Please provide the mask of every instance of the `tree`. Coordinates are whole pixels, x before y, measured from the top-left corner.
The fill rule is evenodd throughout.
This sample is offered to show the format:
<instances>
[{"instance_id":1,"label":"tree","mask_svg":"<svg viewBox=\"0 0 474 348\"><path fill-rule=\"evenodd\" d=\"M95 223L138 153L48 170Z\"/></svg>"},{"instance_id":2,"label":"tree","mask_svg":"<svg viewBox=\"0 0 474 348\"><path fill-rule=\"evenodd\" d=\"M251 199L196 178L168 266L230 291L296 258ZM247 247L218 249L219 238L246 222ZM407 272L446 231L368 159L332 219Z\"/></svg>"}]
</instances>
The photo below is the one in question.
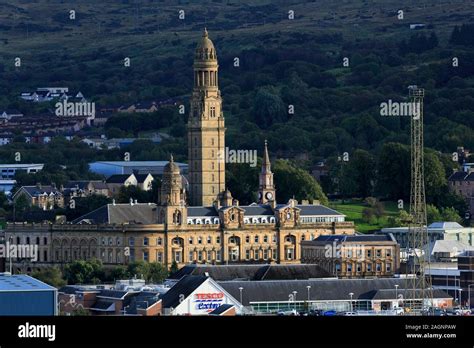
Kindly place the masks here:
<instances>
[{"instance_id":1,"label":"tree","mask_svg":"<svg viewBox=\"0 0 474 348\"><path fill-rule=\"evenodd\" d=\"M138 261L136 261L129 264L128 263L127 269L127 273L130 275L128 276L133 278L135 277L146 280L149 275L150 270L150 266L149 263L142 260Z\"/></svg>"},{"instance_id":2,"label":"tree","mask_svg":"<svg viewBox=\"0 0 474 348\"><path fill-rule=\"evenodd\" d=\"M97 259L93 259L91 260L77 260L67 264L64 270L64 274L68 284L91 284L97 283L104 279L104 273L103 266L101 261Z\"/></svg>"},{"instance_id":3,"label":"tree","mask_svg":"<svg viewBox=\"0 0 474 348\"><path fill-rule=\"evenodd\" d=\"M388 219L388 223L390 227L399 227L408 226L410 221L413 220L411 216L408 212L404 210L400 210L398 216L396 217L390 216Z\"/></svg>"},{"instance_id":4,"label":"tree","mask_svg":"<svg viewBox=\"0 0 474 348\"><path fill-rule=\"evenodd\" d=\"M58 267L49 267L47 268L46 268L34 271L32 274L33 277L54 287L59 288L64 287L62 286L66 285L66 281L63 279L63 275L61 271Z\"/></svg>"},{"instance_id":5,"label":"tree","mask_svg":"<svg viewBox=\"0 0 474 348\"><path fill-rule=\"evenodd\" d=\"M286 203L286 202L293 197L299 201L303 200L319 200L321 204L326 205L328 204L328 200L326 196L323 192L318 182L305 170L292 166L288 160L276 160L273 166L275 186L277 190L277 201Z\"/></svg>"},{"instance_id":6,"label":"tree","mask_svg":"<svg viewBox=\"0 0 474 348\"><path fill-rule=\"evenodd\" d=\"M230 164L226 165L226 184L235 199L239 200L240 204L250 204L256 201L258 188L258 175L261 161L257 161L259 162L256 167L251 167L247 164Z\"/></svg>"},{"instance_id":7,"label":"tree","mask_svg":"<svg viewBox=\"0 0 474 348\"><path fill-rule=\"evenodd\" d=\"M373 220L374 216L374 212L373 209L369 208L364 208L362 212L362 220L368 223L369 223Z\"/></svg>"},{"instance_id":8,"label":"tree","mask_svg":"<svg viewBox=\"0 0 474 348\"><path fill-rule=\"evenodd\" d=\"M161 263L154 262L149 264L149 272L147 277L147 281L153 282L156 283L161 283L167 278L169 274L168 271Z\"/></svg>"},{"instance_id":9,"label":"tree","mask_svg":"<svg viewBox=\"0 0 474 348\"><path fill-rule=\"evenodd\" d=\"M67 218L69 221L79 217L97 209L111 202L111 199L103 195L94 194L87 197L74 197L73 199L75 204L74 208L68 208L72 206L70 204L67 206L66 213Z\"/></svg>"},{"instance_id":10,"label":"tree","mask_svg":"<svg viewBox=\"0 0 474 348\"><path fill-rule=\"evenodd\" d=\"M433 205L429 204L427 204L426 209L427 216L427 220L428 224L430 224L437 221L441 221L441 215L437 207Z\"/></svg>"},{"instance_id":11,"label":"tree","mask_svg":"<svg viewBox=\"0 0 474 348\"><path fill-rule=\"evenodd\" d=\"M449 207L447 208L442 208L441 211L441 217L443 221L454 222L458 222L459 224L462 220L457 211L453 207Z\"/></svg>"},{"instance_id":12,"label":"tree","mask_svg":"<svg viewBox=\"0 0 474 348\"><path fill-rule=\"evenodd\" d=\"M273 124L285 120L287 116L287 112L284 104L277 90L273 87L269 86L266 86L259 89L256 94L254 99L253 112L255 116L255 120L258 125L262 128L267 128Z\"/></svg>"},{"instance_id":13,"label":"tree","mask_svg":"<svg viewBox=\"0 0 474 348\"><path fill-rule=\"evenodd\" d=\"M125 266L117 266L112 270L110 275L111 279L115 280L126 279L130 278L130 276Z\"/></svg>"},{"instance_id":14,"label":"tree","mask_svg":"<svg viewBox=\"0 0 474 348\"><path fill-rule=\"evenodd\" d=\"M179 269L179 268L175 260L173 260L173 261L170 268L170 274L172 274L178 271Z\"/></svg>"},{"instance_id":15,"label":"tree","mask_svg":"<svg viewBox=\"0 0 474 348\"><path fill-rule=\"evenodd\" d=\"M90 316L91 314L89 310L88 310L84 308L80 307L75 309L72 311L72 316Z\"/></svg>"},{"instance_id":16,"label":"tree","mask_svg":"<svg viewBox=\"0 0 474 348\"><path fill-rule=\"evenodd\" d=\"M397 143L386 143L382 148L378 161L377 168L377 189L379 194L389 199L394 200L402 199L405 201L409 201L410 191L410 173L411 169L410 160L410 150L408 146Z\"/></svg>"},{"instance_id":17,"label":"tree","mask_svg":"<svg viewBox=\"0 0 474 348\"><path fill-rule=\"evenodd\" d=\"M147 202L151 202L152 200L152 191L145 191L140 188L141 187L131 185L129 186L122 186L117 196L117 199L118 203L129 203L131 199L136 200L141 203Z\"/></svg>"}]
</instances>

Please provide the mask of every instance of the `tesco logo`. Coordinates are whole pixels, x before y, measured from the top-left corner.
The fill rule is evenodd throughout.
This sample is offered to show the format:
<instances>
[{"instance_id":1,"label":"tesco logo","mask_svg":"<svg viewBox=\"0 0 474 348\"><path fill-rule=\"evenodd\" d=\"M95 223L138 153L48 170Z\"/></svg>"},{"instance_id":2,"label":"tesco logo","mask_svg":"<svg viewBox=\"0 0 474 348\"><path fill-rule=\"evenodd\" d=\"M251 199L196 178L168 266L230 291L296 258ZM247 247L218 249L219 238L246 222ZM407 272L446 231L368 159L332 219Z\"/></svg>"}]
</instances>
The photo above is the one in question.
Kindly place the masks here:
<instances>
[{"instance_id":1,"label":"tesco logo","mask_svg":"<svg viewBox=\"0 0 474 348\"><path fill-rule=\"evenodd\" d=\"M213 300L225 298L223 293L197 293L199 294L195 294L195 299L200 300Z\"/></svg>"}]
</instances>

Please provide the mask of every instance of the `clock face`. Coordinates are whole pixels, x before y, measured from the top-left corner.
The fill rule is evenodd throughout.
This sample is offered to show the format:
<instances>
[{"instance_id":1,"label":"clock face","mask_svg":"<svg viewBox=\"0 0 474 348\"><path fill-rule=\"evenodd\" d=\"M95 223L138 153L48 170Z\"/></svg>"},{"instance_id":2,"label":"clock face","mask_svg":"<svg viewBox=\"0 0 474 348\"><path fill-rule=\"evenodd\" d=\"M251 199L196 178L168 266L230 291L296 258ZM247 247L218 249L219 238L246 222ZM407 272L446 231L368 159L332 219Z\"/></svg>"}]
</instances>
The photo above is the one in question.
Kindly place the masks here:
<instances>
[{"instance_id":1,"label":"clock face","mask_svg":"<svg viewBox=\"0 0 474 348\"><path fill-rule=\"evenodd\" d=\"M267 192L266 194L266 198L269 200L273 199L273 194L271 192Z\"/></svg>"},{"instance_id":2,"label":"clock face","mask_svg":"<svg viewBox=\"0 0 474 348\"><path fill-rule=\"evenodd\" d=\"M262 198L262 194L260 191L258 194L258 198L261 199Z\"/></svg>"},{"instance_id":3,"label":"clock face","mask_svg":"<svg viewBox=\"0 0 474 348\"><path fill-rule=\"evenodd\" d=\"M287 219L291 219L291 213L287 213Z\"/></svg>"}]
</instances>

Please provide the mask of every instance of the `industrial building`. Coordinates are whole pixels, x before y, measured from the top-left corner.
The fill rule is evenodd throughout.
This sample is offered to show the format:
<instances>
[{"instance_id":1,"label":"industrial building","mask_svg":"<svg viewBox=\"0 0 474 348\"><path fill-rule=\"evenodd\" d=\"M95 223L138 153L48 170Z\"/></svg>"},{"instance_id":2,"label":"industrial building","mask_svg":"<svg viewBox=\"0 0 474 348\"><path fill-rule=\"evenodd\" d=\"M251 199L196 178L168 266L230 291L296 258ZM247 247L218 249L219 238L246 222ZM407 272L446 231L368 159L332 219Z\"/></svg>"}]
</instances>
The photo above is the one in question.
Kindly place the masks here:
<instances>
[{"instance_id":1,"label":"industrial building","mask_svg":"<svg viewBox=\"0 0 474 348\"><path fill-rule=\"evenodd\" d=\"M22 164L17 163L13 164L0 164L0 179L12 179L14 178L17 171L23 171L29 174L32 173L36 173L42 170L44 166L44 164Z\"/></svg>"},{"instance_id":2,"label":"industrial building","mask_svg":"<svg viewBox=\"0 0 474 348\"><path fill-rule=\"evenodd\" d=\"M89 164L90 171L107 177L119 174L131 174L135 173L142 174L149 174L161 176L163 173L164 168L168 161L99 161L90 163ZM187 164L175 162L178 166L183 174L186 174L188 166Z\"/></svg>"},{"instance_id":3,"label":"industrial building","mask_svg":"<svg viewBox=\"0 0 474 348\"><path fill-rule=\"evenodd\" d=\"M462 226L456 222L434 222L427 227L428 235L428 240L431 246L437 240L452 240L464 243L470 246L474 246L474 228ZM408 241L408 235L409 227L396 227L394 228L384 228L375 234L393 234L401 249L406 248Z\"/></svg>"},{"instance_id":4,"label":"industrial building","mask_svg":"<svg viewBox=\"0 0 474 348\"><path fill-rule=\"evenodd\" d=\"M229 281L217 282L221 287L234 297L238 299L247 310L254 313L267 314L276 313L282 311L322 310L347 311L364 311L375 314L412 305L405 300L405 279L399 278L374 278L372 279L325 279L291 280L253 281ZM433 293L433 307L446 308L452 307L452 297L442 290L436 289ZM414 298L416 302L421 302L421 298ZM429 306L429 302L424 305Z\"/></svg>"},{"instance_id":5,"label":"industrial building","mask_svg":"<svg viewBox=\"0 0 474 348\"><path fill-rule=\"evenodd\" d=\"M27 275L22 274L18 275L10 275L10 273L2 273L0 276L0 316L52 316L57 315L57 289Z\"/></svg>"}]
</instances>

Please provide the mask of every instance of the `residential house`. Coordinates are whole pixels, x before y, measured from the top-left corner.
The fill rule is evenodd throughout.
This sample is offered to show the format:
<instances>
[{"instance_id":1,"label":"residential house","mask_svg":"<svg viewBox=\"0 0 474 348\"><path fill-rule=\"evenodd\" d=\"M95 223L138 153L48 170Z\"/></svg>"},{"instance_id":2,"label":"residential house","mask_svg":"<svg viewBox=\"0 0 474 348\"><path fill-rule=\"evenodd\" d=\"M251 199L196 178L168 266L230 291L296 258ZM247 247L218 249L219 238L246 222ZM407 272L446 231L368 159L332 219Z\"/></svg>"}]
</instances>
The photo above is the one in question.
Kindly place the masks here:
<instances>
[{"instance_id":1,"label":"residential house","mask_svg":"<svg viewBox=\"0 0 474 348\"><path fill-rule=\"evenodd\" d=\"M14 205L20 197L25 197L29 203L30 206L35 206L40 208L44 210L51 210L55 208L64 208L64 197L62 193L57 189L55 185L44 185L38 184L35 186L22 186L13 196Z\"/></svg>"},{"instance_id":2,"label":"residential house","mask_svg":"<svg viewBox=\"0 0 474 348\"><path fill-rule=\"evenodd\" d=\"M467 201L469 205L470 214L474 216L474 169L470 167L469 163L463 164L463 171L459 171L455 172L448 178L449 186L452 192L456 193L463 197Z\"/></svg>"},{"instance_id":3,"label":"residential house","mask_svg":"<svg viewBox=\"0 0 474 348\"><path fill-rule=\"evenodd\" d=\"M12 109L10 109L6 110L0 111L0 119L10 120L11 119L15 117L22 117L23 115L20 111Z\"/></svg>"},{"instance_id":4,"label":"residential house","mask_svg":"<svg viewBox=\"0 0 474 348\"><path fill-rule=\"evenodd\" d=\"M70 181L65 184L62 190L63 195L70 198L75 197L88 197L92 195L102 195L108 197L110 196L109 186L104 182L99 180L80 180L78 181Z\"/></svg>"}]
</instances>

